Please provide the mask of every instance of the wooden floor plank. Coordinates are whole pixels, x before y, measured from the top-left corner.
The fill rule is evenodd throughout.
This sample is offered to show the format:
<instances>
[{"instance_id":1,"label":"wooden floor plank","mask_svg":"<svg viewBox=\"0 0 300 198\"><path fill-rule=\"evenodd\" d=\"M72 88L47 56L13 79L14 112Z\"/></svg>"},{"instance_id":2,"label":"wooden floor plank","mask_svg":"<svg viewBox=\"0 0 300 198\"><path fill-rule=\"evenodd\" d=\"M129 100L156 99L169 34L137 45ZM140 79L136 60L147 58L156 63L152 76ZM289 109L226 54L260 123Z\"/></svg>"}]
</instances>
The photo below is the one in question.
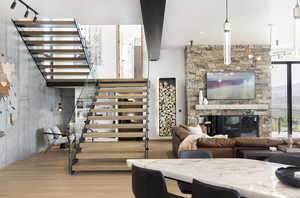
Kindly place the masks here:
<instances>
[{"instance_id":1,"label":"wooden floor plank","mask_svg":"<svg viewBox=\"0 0 300 198\"><path fill-rule=\"evenodd\" d=\"M131 176L130 172L79 172L72 176L67 173L67 152L51 152L37 154L15 163L4 169L0 169L0 198L56 198L60 197L73 198L93 198L97 197L104 198L134 198L131 187ZM154 158L168 158L171 148L171 141L150 141L150 156ZM168 192L173 193L188 197L187 195L182 195L179 190L176 181L171 181L167 179Z\"/></svg>"}]
</instances>

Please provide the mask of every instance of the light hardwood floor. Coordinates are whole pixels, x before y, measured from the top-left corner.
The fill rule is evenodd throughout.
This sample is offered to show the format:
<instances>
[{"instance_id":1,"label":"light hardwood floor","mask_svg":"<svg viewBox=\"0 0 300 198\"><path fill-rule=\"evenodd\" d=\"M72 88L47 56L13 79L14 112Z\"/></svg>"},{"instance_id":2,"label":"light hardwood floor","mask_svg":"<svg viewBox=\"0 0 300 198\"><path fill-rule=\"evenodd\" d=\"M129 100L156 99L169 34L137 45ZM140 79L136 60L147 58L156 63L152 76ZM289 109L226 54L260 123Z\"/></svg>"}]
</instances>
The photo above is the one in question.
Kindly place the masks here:
<instances>
[{"instance_id":1,"label":"light hardwood floor","mask_svg":"<svg viewBox=\"0 0 300 198\"><path fill-rule=\"evenodd\" d=\"M134 197L131 191L131 175L129 172L117 173L102 173L98 172L84 173L78 173L72 176L69 175L67 171L67 157L66 152L60 151L56 152L52 151L50 152L37 154L24 160L19 161L0 171L0 197L19 198L132 198ZM164 158L171 157L171 145L170 141L152 141L150 144L150 157L155 158ZM173 193L180 194L176 182L167 179L168 190Z\"/></svg>"}]
</instances>

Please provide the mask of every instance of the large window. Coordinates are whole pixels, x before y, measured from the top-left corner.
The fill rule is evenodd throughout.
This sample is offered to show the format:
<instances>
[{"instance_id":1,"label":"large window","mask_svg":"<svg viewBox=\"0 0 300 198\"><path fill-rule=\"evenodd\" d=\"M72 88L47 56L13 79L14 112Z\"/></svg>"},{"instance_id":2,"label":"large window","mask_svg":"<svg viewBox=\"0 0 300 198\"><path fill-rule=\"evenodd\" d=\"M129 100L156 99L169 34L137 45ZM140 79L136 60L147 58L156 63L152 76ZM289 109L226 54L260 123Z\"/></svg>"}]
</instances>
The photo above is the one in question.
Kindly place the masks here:
<instances>
[{"instance_id":1,"label":"large window","mask_svg":"<svg viewBox=\"0 0 300 198\"><path fill-rule=\"evenodd\" d=\"M292 107L292 112L293 122L292 120L293 126L293 136L298 137L300 137L300 76L299 78L300 70L300 64L293 64L292 67L292 102L293 100Z\"/></svg>"},{"instance_id":2,"label":"large window","mask_svg":"<svg viewBox=\"0 0 300 198\"><path fill-rule=\"evenodd\" d=\"M286 65L273 65L272 71L271 72L272 78L271 84L272 82L272 129L273 133L272 136L274 137L283 136L287 137L287 130L288 132L287 125L287 73L287 69Z\"/></svg>"},{"instance_id":3,"label":"large window","mask_svg":"<svg viewBox=\"0 0 300 198\"><path fill-rule=\"evenodd\" d=\"M300 137L300 80L299 76L300 70L300 64L286 63L288 64L274 64L271 72L272 78L272 137L288 137L288 132L292 133L293 137ZM288 103L291 99L292 103ZM288 88L291 87L291 89Z\"/></svg>"}]
</instances>

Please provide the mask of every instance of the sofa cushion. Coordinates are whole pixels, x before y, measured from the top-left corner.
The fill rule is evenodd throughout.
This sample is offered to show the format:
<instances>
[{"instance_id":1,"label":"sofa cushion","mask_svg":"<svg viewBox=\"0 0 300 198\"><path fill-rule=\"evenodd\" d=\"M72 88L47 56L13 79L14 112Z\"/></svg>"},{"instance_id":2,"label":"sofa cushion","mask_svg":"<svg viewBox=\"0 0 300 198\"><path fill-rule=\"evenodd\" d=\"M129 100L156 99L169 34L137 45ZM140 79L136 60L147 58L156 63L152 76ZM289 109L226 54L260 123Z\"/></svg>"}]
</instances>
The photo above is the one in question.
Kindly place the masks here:
<instances>
[{"instance_id":1,"label":"sofa cushion","mask_svg":"<svg viewBox=\"0 0 300 198\"><path fill-rule=\"evenodd\" d=\"M181 141L183 140L189 135L191 135L191 133L186 129L182 127L173 127L172 130L175 136L176 135Z\"/></svg>"},{"instance_id":2,"label":"sofa cushion","mask_svg":"<svg viewBox=\"0 0 300 198\"><path fill-rule=\"evenodd\" d=\"M198 147L209 147L211 148L216 147L220 147L231 148L235 146L235 139L219 138L199 138L197 143Z\"/></svg>"},{"instance_id":3,"label":"sofa cushion","mask_svg":"<svg viewBox=\"0 0 300 198\"><path fill-rule=\"evenodd\" d=\"M262 138L235 138L236 140L236 146L243 147L266 147L277 146L284 143L284 141L280 139Z\"/></svg>"}]
</instances>

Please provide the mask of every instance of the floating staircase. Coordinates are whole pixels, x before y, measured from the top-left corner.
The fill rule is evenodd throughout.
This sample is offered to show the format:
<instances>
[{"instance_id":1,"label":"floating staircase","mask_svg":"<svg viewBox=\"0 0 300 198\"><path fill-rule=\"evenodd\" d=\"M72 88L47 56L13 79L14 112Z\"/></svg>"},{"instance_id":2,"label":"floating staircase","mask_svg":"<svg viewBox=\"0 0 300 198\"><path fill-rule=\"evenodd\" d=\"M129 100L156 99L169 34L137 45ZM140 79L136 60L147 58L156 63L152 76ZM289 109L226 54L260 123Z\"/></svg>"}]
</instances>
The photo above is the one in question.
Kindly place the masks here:
<instances>
[{"instance_id":1,"label":"floating staircase","mask_svg":"<svg viewBox=\"0 0 300 198\"><path fill-rule=\"evenodd\" d=\"M95 97L89 111L79 146L81 149L77 149L74 162L71 167L71 171L125 171L129 170L126 164L126 159L139 158L148 158L148 152L147 106L148 81L145 79L108 79L98 81Z\"/></svg>"},{"instance_id":2,"label":"floating staircase","mask_svg":"<svg viewBox=\"0 0 300 198\"><path fill-rule=\"evenodd\" d=\"M73 79L86 79L90 71L90 65L86 51L86 48L84 40L81 36L79 27L75 20L41 20L36 22L25 20L17 20L13 21L16 27L28 50L47 83L69 82Z\"/></svg>"}]
</instances>

